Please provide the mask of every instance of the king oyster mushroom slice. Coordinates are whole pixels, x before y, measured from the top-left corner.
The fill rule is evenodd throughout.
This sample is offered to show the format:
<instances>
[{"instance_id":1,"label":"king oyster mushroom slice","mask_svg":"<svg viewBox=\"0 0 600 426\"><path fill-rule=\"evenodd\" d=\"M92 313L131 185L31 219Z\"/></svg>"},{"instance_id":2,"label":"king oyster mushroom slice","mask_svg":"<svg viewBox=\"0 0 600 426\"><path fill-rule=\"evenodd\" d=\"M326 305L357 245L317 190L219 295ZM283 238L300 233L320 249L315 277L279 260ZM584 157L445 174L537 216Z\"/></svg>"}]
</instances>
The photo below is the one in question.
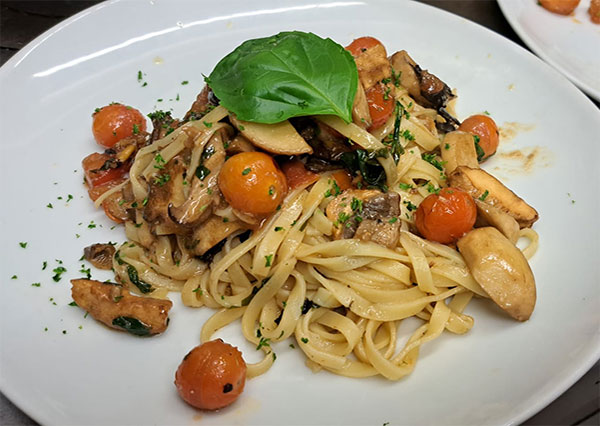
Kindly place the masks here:
<instances>
[{"instance_id":1,"label":"king oyster mushroom slice","mask_svg":"<svg viewBox=\"0 0 600 426\"><path fill-rule=\"evenodd\" d=\"M442 160L446 163L445 165L446 173L450 173L455 170L458 166L467 166L473 168L478 168L479 164L477 158L473 135L469 133L461 131L453 131L446 134L442 142L441 152Z\"/></svg>"},{"instance_id":2,"label":"king oyster mushroom slice","mask_svg":"<svg viewBox=\"0 0 600 426\"><path fill-rule=\"evenodd\" d=\"M453 172L448 175L448 180L451 186L464 190L474 197L511 215L519 224L520 228L531 227L535 221L539 218L538 212L513 192L497 179L482 169L463 166L458 166Z\"/></svg>"},{"instance_id":3,"label":"king oyster mushroom slice","mask_svg":"<svg viewBox=\"0 0 600 426\"><path fill-rule=\"evenodd\" d=\"M535 306L536 298L535 279L526 258L520 250L495 228L491 227L475 228L461 238L456 244L474 278L489 295L494 302L511 316L519 321L524 321L530 318Z\"/></svg>"},{"instance_id":4,"label":"king oyster mushroom slice","mask_svg":"<svg viewBox=\"0 0 600 426\"><path fill-rule=\"evenodd\" d=\"M520 228L518 222L513 217L501 210L478 199L474 199L477 209L477 218L475 224L476 228L488 226L492 226L499 230L506 238L515 245L519 237L519 232Z\"/></svg>"},{"instance_id":5,"label":"king oyster mushroom slice","mask_svg":"<svg viewBox=\"0 0 600 426\"><path fill-rule=\"evenodd\" d=\"M285 155L297 155L310 153L314 152L311 147L298 133L288 120L279 123L269 124L256 123L239 120L231 113L229 117L231 122L242 134L242 135L259 148L274 154Z\"/></svg>"}]
</instances>

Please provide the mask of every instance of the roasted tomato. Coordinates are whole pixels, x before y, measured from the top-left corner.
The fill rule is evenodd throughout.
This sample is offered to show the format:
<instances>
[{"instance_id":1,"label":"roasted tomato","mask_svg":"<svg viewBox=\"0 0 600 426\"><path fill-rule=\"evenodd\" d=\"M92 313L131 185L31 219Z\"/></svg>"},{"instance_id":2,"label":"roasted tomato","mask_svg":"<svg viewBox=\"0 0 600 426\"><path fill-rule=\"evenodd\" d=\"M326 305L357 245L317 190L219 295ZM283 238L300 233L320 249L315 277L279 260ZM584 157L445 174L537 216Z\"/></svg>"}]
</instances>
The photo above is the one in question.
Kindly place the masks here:
<instances>
[{"instance_id":1,"label":"roasted tomato","mask_svg":"<svg viewBox=\"0 0 600 426\"><path fill-rule=\"evenodd\" d=\"M476 205L471 195L457 188L450 187L442 189L438 194L431 194L421 202L415 214L415 224L420 234L427 239L445 244L454 243L467 232L473 228L477 215Z\"/></svg>"},{"instance_id":2,"label":"roasted tomato","mask_svg":"<svg viewBox=\"0 0 600 426\"><path fill-rule=\"evenodd\" d=\"M372 120L372 124L369 130L378 128L386 123L393 113L394 109L394 101L393 97L390 93L390 89L386 84L379 83L366 91L366 96L369 107L369 112Z\"/></svg>"},{"instance_id":3,"label":"roasted tomato","mask_svg":"<svg viewBox=\"0 0 600 426\"><path fill-rule=\"evenodd\" d=\"M227 201L233 208L255 216L264 216L274 212L281 203L288 189L286 178L271 156L261 152L245 152L235 155L228 159L224 164L219 175L218 181L220 190Z\"/></svg>"},{"instance_id":4,"label":"roasted tomato","mask_svg":"<svg viewBox=\"0 0 600 426\"><path fill-rule=\"evenodd\" d=\"M128 165L119 163L114 157L109 154L103 153L93 153L84 158L82 165L84 170L86 183L91 188L113 181L120 180L128 171Z\"/></svg>"},{"instance_id":5,"label":"roasted tomato","mask_svg":"<svg viewBox=\"0 0 600 426\"><path fill-rule=\"evenodd\" d=\"M244 389L246 377L246 366L241 353L238 349L219 339L207 342L195 348L185 356L175 375L175 384L180 395L186 402L195 407L205 410L216 410L229 405L237 399Z\"/></svg>"},{"instance_id":6,"label":"roasted tomato","mask_svg":"<svg viewBox=\"0 0 600 426\"><path fill-rule=\"evenodd\" d=\"M92 128L94 136L98 144L108 148L112 147L120 140L145 131L146 129L146 119L137 109L117 103L113 103L98 110L93 114L93 123Z\"/></svg>"},{"instance_id":7,"label":"roasted tomato","mask_svg":"<svg viewBox=\"0 0 600 426\"><path fill-rule=\"evenodd\" d=\"M493 119L485 115L473 115L463 121L458 130L459 130L473 134L478 140L476 141L477 155L480 162L484 161L496 152L499 142L499 132L496 124Z\"/></svg>"},{"instance_id":8,"label":"roasted tomato","mask_svg":"<svg viewBox=\"0 0 600 426\"><path fill-rule=\"evenodd\" d=\"M282 165L282 170L285 176L290 189L305 185L309 185L315 182L319 179L319 175L310 171L306 169L303 163L299 160L295 159L287 162Z\"/></svg>"}]
</instances>

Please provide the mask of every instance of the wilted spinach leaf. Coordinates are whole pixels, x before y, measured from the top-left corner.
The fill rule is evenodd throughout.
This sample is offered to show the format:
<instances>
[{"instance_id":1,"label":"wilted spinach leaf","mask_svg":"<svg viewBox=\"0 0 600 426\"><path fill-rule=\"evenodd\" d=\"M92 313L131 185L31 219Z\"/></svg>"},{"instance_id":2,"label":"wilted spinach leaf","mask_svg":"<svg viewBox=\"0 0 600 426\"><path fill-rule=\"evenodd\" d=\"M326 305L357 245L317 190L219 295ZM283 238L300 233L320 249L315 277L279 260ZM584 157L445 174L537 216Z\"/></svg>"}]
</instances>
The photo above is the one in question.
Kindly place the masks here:
<instances>
[{"instance_id":1,"label":"wilted spinach leaf","mask_svg":"<svg viewBox=\"0 0 600 426\"><path fill-rule=\"evenodd\" d=\"M139 336L146 336L150 334L150 327L145 324L139 320L135 318L131 317L120 316L113 319L112 324L125 330L132 334Z\"/></svg>"}]
</instances>

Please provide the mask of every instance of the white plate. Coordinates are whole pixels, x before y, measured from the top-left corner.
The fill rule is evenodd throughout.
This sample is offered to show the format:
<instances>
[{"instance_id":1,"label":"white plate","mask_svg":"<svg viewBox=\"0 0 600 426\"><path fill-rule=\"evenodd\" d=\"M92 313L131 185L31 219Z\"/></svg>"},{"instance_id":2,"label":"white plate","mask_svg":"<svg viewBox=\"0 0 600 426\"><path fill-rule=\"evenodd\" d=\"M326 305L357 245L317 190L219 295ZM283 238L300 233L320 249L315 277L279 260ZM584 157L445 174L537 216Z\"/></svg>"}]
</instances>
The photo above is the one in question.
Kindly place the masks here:
<instances>
[{"instance_id":1,"label":"white plate","mask_svg":"<svg viewBox=\"0 0 600 426\"><path fill-rule=\"evenodd\" d=\"M591 0L583 0L571 15L567 16L551 13L538 4L537 0L498 0L500 8L512 27L519 36L535 53L562 73L579 87L600 102L600 25L592 23L587 12Z\"/></svg>"},{"instance_id":2,"label":"white plate","mask_svg":"<svg viewBox=\"0 0 600 426\"><path fill-rule=\"evenodd\" d=\"M208 8L193 2L154 1L111 1L82 12L37 38L0 69L2 96L0 100L2 203L0 215L2 242L0 300L0 383L6 395L36 420L49 424L192 424L200 417L211 424L506 424L519 423L542 408L576 381L598 359L600 229L597 225L600 145L597 140L600 118L597 108L563 77L529 53L492 32L456 16L412 2L353 1L323 2L211 2ZM534 126L502 144L502 152L539 149L530 172L498 154L487 166L540 211L541 247L532 262L538 285L538 303L532 318L523 324L510 320L485 301L475 301L467 311L475 317L475 328L465 336L446 335L424 347L414 374L394 384L378 378L360 380L309 371L299 350L289 348L287 343L274 347L279 357L269 373L249 382L239 402L220 413L200 414L179 400L173 385L174 372L185 353L198 343L200 327L212 310L183 308L176 294L168 332L156 338L142 339L107 329L68 304L71 300L68 279L79 276L81 249L94 242L124 240L124 233L92 206L82 185L81 158L97 148L89 131L94 108L118 100L147 112L158 106L183 115L216 62L244 40L292 29L310 30L346 45L355 37L367 34L380 38L391 52L405 47L418 62L459 90L458 115L462 117L487 109L499 123L518 122L512 129ZM241 346L248 361L257 360L257 351L242 342L240 329L231 326L220 335ZM69 270L58 284L50 278L59 258ZM137 79L138 69L144 73L145 88ZM96 279L110 277L94 271Z\"/></svg>"}]
</instances>

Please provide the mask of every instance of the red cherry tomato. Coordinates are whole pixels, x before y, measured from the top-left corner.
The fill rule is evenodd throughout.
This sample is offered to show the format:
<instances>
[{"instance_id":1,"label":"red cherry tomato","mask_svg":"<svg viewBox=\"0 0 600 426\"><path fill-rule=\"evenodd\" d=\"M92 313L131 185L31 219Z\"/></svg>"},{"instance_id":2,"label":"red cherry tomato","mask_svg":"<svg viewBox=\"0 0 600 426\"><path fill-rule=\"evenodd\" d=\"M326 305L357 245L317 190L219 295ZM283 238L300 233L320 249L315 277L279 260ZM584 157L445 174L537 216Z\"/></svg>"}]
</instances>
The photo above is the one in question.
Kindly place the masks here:
<instances>
[{"instance_id":1,"label":"red cherry tomato","mask_svg":"<svg viewBox=\"0 0 600 426\"><path fill-rule=\"evenodd\" d=\"M142 114L137 109L117 103L114 103L102 108L93 114L93 121L92 130L97 143L105 147L110 148L123 138L146 131L146 120Z\"/></svg>"},{"instance_id":2,"label":"red cherry tomato","mask_svg":"<svg viewBox=\"0 0 600 426\"><path fill-rule=\"evenodd\" d=\"M175 375L175 384L180 395L186 402L195 407L206 410L216 410L231 404L237 399L244 389L246 377L246 366L241 353L238 349L219 339L207 342L195 348L185 356Z\"/></svg>"},{"instance_id":3,"label":"red cherry tomato","mask_svg":"<svg viewBox=\"0 0 600 426\"><path fill-rule=\"evenodd\" d=\"M374 37L366 36L355 39L350 45L349 44L346 48L355 58L368 49L383 44Z\"/></svg>"},{"instance_id":4,"label":"red cherry tomato","mask_svg":"<svg viewBox=\"0 0 600 426\"><path fill-rule=\"evenodd\" d=\"M84 158L82 165L84 170L86 183L91 188L113 181L121 179L128 171L128 165L123 164L116 168L112 168L107 165L107 161L114 160L114 158L108 154L102 153L93 153Z\"/></svg>"},{"instance_id":5,"label":"red cherry tomato","mask_svg":"<svg viewBox=\"0 0 600 426\"><path fill-rule=\"evenodd\" d=\"M293 189L300 186L307 186L315 182L319 179L319 175L310 171L306 169L304 165L301 161L296 159L297 160L288 161L282 165L282 171L285 176L290 189Z\"/></svg>"},{"instance_id":6,"label":"red cherry tomato","mask_svg":"<svg viewBox=\"0 0 600 426\"><path fill-rule=\"evenodd\" d=\"M438 194L431 194L421 202L415 214L415 224L420 234L428 240L435 241L445 244L454 243L467 232L472 229L476 219L477 213L475 202L469 194L459 189L452 187L442 189Z\"/></svg>"},{"instance_id":7,"label":"red cherry tomato","mask_svg":"<svg viewBox=\"0 0 600 426\"><path fill-rule=\"evenodd\" d=\"M394 101L393 97L390 93L390 88L386 85L379 83L366 91L366 97L369 108L369 112L372 120L372 124L369 130L378 128L385 124L392 114L394 110Z\"/></svg>"}]
</instances>

